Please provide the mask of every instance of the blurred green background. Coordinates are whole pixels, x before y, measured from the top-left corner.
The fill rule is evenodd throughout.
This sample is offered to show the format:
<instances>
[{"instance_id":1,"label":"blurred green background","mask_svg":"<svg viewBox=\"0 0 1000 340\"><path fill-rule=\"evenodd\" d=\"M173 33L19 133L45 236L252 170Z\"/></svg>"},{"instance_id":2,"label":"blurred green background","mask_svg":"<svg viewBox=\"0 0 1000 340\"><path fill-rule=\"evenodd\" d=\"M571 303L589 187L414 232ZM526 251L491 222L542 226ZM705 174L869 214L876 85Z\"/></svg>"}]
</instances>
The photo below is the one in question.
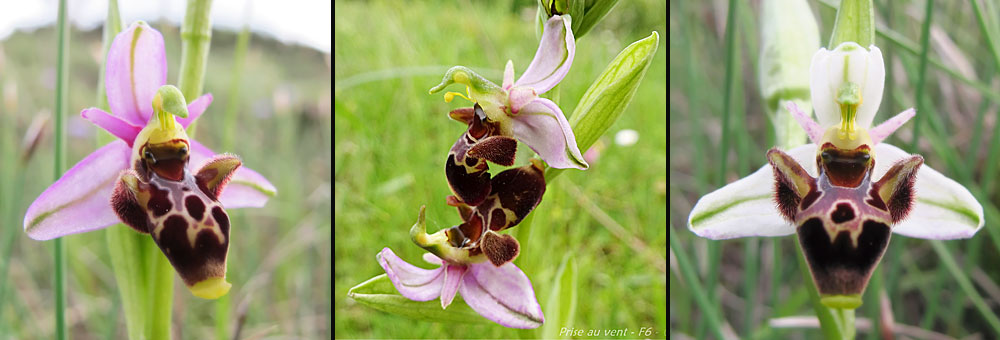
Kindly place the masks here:
<instances>
[{"instance_id":1,"label":"blurred green background","mask_svg":"<svg viewBox=\"0 0 1000 340\"><path fill-rule=\"evenodd\" d=\"M960 338L995 338L1000 335L1000 322L995 322L1000 311L1000 271L997 266L1000 247L997 180L1000 161L1000 125L998 121L1000 54L1000 23L996 1L938 1L934 2L875 0L876 44L882 50L886 65L886 84L876 124L912 106L918 115L885 141L924 156L927 165L966 185L978 198L986 210L986 226L969 240L944 241L939 248L928 241L895 235L864 296L864 304L857 312L860 338L879 338L880 320L893 319L899 337L919 338L942 336ZM671 249L670 334L679 338L702 338L714 333L705 330L705 314L713 311L698 307L693 294L696 288L718 296L713 305L723 320L723 332L742 338L816 338L822 336L815 326L798 325L779 330L769 327L771 319L792 316L815 316L806 290L813 282L804 279L797 260L795 237L757 238L716 241L699 238L686 229L689 211L701 196L750 173L766 164L765 152L775 144L770 113L761 97L759 83L760 27L768 18L760 17L761 1L736 1L735 60L729 130L723 132L727 48L724 42L729 8L726 1L694 2L672 1L670 7L670 224L677 234L682 249ZM819 25L821 45L827 46L834 21L836 1L808 1ZM695 265L697 287L686 284L673 260L681 251ZM729 153L721 155L723 135L730 137ZM880 304L878 295L884 286L887 304ZM929 32L926 47L920 42L924 28ZM920 63L921 52L929 56L926 69ZM922 74L926 78L923 90L917 85ZM722 167L722 157L728 157L728 166ZM938 332L917 334L920 330ZM951 258L958 266L948 265Z\"/></svg>"},{"instance_id":2,"label":"blurred green background","mask_svg":"<svg viewBox=\"0 0 1000 340\"><path fill-rule=\"evenodd\" d=\"M422 204L427 206L428 233L458 224L461 218L444 201L450 193L443 169L449 148L467 127L446 117L451 109L470 105L462 99L445 104L441 93L429 96L428 89L439 83L445 71L453 65L466 65L499 84L506 60L511 59L518 76L528 66L538 46L535 30L536 1L522 1L421 1L401 3L392 1L335 1L335 202L335 335L339 338L498 338L535 337L539 333L521 332L494 324L444 324L417 321L371 309L347 297L348 289L383 272L374 255L387 246L406 261L428 268L419 258L424 251L410 241L408 233ZM590 329L654 328L651 338L666 338L666 180L666 39L661 38L659 50L630 107L602 139L604 150L588 171L569 170L549 184L541 204L531 213L535 216L529 236L517 234L523 250L515 263L528 275L543 309L553 287L553 277L565 255L576 258L579 296L575 320L560 326ZM570 74L561 82L561 108L568 116L592 81L623 48L657 30L664 38L666 6L662 1L622 1L593 30L577 41L577 52ZM617 146L612 138L622 128L638 131L638 142L630 146ZM531 151L521 143L517 166L525 163ZM491 164L492 174L504 168Z\"/></svg>"},{"instance_id":3,"label":"blurred green background","mask_svg":"<svg viewBox=\"0 0 1000 340\"><path fill-rule=\"evenodd\" d=\"M262 36L251 36L235 106L237 117L232 145L222 140L223 117L230 104L236 33L224 31L214 31L203 91L214 94L214 101L199 121L197 140L216 151L238 154L247 166L266 176L279 191L262 209L231 209L232 239L228 260L228 279L232 284L227 325L231 333L240 322L240 338L279 337L317 339L331 336L331 231L331 61L329 55L307 47L286 45ZM53 144L52 138L56 52L56 32L52 27L16 33L0 43L0 145L9 157L0 160L0 192L6 211L0 213L0 261L7 262L8 271L0 276L0 339L36 339L53 337L53 263L51 242L33 241L22 230L23 211L52 182ZM118 289L113 275L103 230L66 237L67 264L67 321L72 339L123 339L127 334ZM70 166L97 148L96 127L79 117L80 110L96 105L99 68L104 59L101 52L101 28L89 32L70 31L70 56L67 161ZM194 298L179 281L175 279L174 339L208 339L215 334L216 302ZM169 65L168 83L176 84L181 50L179 28L152 22L164 37ZM48 120L32 153L22 144L29 126L36 119Z\"/></svg>"}]
</instances>

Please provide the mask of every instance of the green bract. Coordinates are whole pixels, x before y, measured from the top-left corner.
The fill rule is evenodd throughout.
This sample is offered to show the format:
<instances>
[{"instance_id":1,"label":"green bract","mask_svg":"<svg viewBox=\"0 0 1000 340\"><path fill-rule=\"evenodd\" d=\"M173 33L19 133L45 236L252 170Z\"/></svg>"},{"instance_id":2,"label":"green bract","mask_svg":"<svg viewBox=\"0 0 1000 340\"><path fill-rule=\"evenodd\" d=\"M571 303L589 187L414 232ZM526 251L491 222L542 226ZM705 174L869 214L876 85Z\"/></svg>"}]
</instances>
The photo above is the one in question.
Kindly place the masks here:
<instances>
[{"instance_id":1,"label":"green bract","mask_svg":"<svg viewBox=\"0 0 1000 340\"><path fill-rule=\"evenodd\" d=\"M654 31L650 36L635 42L624 49L608 66L587 90L579 102L569 120L577 139L577 143L581 150L587 150L621 116L634 96L636 91L653 59L658 47L659 38L658 33ZM548 181L562 171L558 169L549 169L545 177Z\"/></svg>"}]
</instances>

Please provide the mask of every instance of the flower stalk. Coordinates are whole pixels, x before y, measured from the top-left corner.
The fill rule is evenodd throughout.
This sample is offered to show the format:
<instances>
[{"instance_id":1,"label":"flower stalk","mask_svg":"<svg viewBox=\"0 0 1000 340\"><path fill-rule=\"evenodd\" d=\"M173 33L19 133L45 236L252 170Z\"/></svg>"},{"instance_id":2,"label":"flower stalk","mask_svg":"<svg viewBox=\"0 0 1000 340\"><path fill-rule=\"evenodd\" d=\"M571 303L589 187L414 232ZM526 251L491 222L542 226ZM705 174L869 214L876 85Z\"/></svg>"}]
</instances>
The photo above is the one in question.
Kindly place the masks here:
<instances>
[{"instance_id":1,"label":"flower stalk","mask_svg":"<svg viewBox=\"0 0 1000 340\"><path fill-rule=\"evenodd\" d=\"M209 15L211 8L212 0L188 0L187 8L183 25L181 29L182 47L182 57L180 65L180 72L178 78L178 86L186 99L192 100L199 97L203 93L204 74L206 68L211 39L211 23ZM193 139L197 126L196 120L188 129L188 133Z\"/></svg>"}]
</instances>

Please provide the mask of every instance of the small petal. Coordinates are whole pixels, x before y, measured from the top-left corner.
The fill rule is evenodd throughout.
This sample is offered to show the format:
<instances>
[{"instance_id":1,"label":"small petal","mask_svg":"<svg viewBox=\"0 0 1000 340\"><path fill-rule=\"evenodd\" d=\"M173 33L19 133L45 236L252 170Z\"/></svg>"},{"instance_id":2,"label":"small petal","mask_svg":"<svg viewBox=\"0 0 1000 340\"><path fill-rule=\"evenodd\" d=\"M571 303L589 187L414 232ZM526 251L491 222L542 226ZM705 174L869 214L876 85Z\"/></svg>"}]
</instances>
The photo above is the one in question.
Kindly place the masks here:
<instances>
[{"instance_id":1,"label":"small petal","mask_svg":"<svg viewBox=\"0 0 1000 340\"><path fill-rule=\"evenodd\" d=\"M509 90L514 82L514 69L512 60L508 60L506 64L504 73L503 77L502 88L505 90Z\"/></svg>"},{"instance_id":2,"label":"small petal","mask_svg":"<svg viewBox=\"0 0 1000 340\"><path fill-rule=\"evenodd\" d=\"M886 138L910 119L915 116L915 110L911 108L902 112L868 131L873 144L877 144Z\"/></svg>"},{"instance_id":3,"label":"small petal","mask_svg":"<svg viewBox=\"0 0 1000 340\"><path fill-rule=\"evenodd\" d=\"M112 115L98 108L90 108L82 111L81 116L113 135L124 141L131 147L136 137L142 129L142 127L134 125L123 119L118 116Z\"/></svg>"},{"instance_id":4,"label":"small petal","mask_svg":"<svg viewBox=\"0 0 1000 340\"><path fill-rule=\"evenodd\" d=\"M558 16L552 17L546 22L539 47L531 63L519 79L514 83L514 87L532 87L539 94L545 93L561 81L567 74L572 64L575 53L575 41L571 27L571 19L568 15Z\"/></svg>"},{"instance_id":5,"label":"small petal","mask_svg":"<svg viewBox=\"0 0 1000 340\"><path fill-rule=\"evenodd\" d=\"M915 185L916 199L908 216L892 228L895 233L910 237L932 239L957 239L971 237L984 226L983 208L968 189L925 164L918 171ZM881 178L891 166L900 160L912 156L904 151L890 144L881 143L874 147L876 164L873 178Z\"/></svg>"},{"instance_id":6,"label":"small petal","mask_svg":"<svg viewBox=\"0 0 1000 340\"><path fill-rule=\"evenodd\" d=\"M538 97L538 96L534 89L529 87L515 87L510 90L509 99L510 109L511 113L515 115L519 113L525 105L529 104Z\"/></svg>"},{"instance_id":7,"label":"small petal","mask_svg":"<svg viewBox=\"0 0 1000 340\"><path fill-rule=\"evenodd\" d=\"M67 235L95 230L119 222L118 218L111 208L110 198L120 172L128 167L131 151L124 141L116 140L92 153L71 168L58 180L46 189L29 207L25 215L24 228L29 237L38 240L47 240Z\"/></svg>"},{"instance_id":8,"label":"small petal","mask_svg":"<svg viewBox=\"0 0 1000 340\"><path fill-rule=\"evenodd\" d=\"M550 166L554 168L568 168L587 169L589 166L583 158L577 146L576 139L569 124L560 108L551 100L543 98L538 98L525 106L520 114L513 118L513 131L515 138L525 143L533 150Z\"/></svg>"},{"instance_id":9,"label":"small petal","mask_svg":"<svg viewBox=\"0 0 1000 340\"><path fill-rule=\"evenodd\" d=\"M805 113L801 111L795 103L789 100L787 107L786 107L795 119L807 134L812 142L818 144L821 142L824 132L825 132L822 126Z\"/></svg>"},{"instance_id":10,"label":"small petal","mask_svg":"<svg viewBox=\"0 0 1000 340\"><path fill-rule=\"evenodd\" d=\"M210 94L205 94L200 97L187 105L188 112L188 117L184 118L176 118L177 122L179 122L185 129L196 119L202 115L207 108L213 101L213 96Z\"/></svg>"},{"instance_id":11,"label":"small petal","mask_svg":"<svg viewBox=\"0 0 1000 340\"><path fill-rule=\"evenodd\" d=\"M440 295L440 299L443 310L450 305L458 291L458 289L463 277L467 271L467 267L459 265L445 265L443 285Z\"/></svg>"},{"instance_id":12,"label":"small petal","mask_svg":"<svg viewBox=\"0 0 1000 340\"><path fill-rule=\"evenodd\" d=\"M225 208L263 207L269 198L276 194L276 188L267 179L257 172L246 167L240 167L233 175L219 198ZM191 146L191 157L188 165L190 169L199 169L217 154L193 139L189 141Z\"/></svg>"},{"instance_id":13,"label":"small petal","mask_svg":"<svg viewBox=\"0 0 1000 340\"><path fill-rule=\"evenodd\" d=\"M440 296L442 291L445 267L441 267L433 270L423 269L412 265L404 261L394 254L390 248L385 248L377 254L377 259L400 294L411 300L418 301L430 301Z\"/></svg>"},{"instance_id":14,"label":"small petal","mask_svg":"<svg viewBox=\"0 0 1000 340\"><path fill-rule=\"evenodd\" d=\"M160 33L143 22L140 21L132 24L129 28L117 35L112 43L107 55L105 80L108 102L113 114L136 126L145 126L153 111L152 100L159 87L166 83L167 65L163 39Z\"/></svg>"},{"instance_id":15,"label":"small petal","mask_svg":"<svg viewBox=\"0 0 1000 340\"><path fill-rule=\"evenodd\" d=\"M471 308L484 317L507 327L516 328L538 328L544 321L544 317L530 281L524 273L511 262L499 267L495 267L489 263L478 263L469 265L469 271L465 276L459 290L463 298Z\"/></svg>"},{"instance_id":16,"label":"small petal","mask_svg":"<svg viewBox=\"0 0 1000 340\"><path fill-rule=\"evenodd\" d=\"M766 164L754 173L704 196L696 203L689 217L688 226L690 230L699 236L714 239L726 239L753 236L783 236L795 233L795 227L783 219L774 200L774 178L773 169L770 164ZM808 144L786 151L811 175L816 177L816 168L815 161L802 161L815 157L817 145Z\"/></svg>"}]
</instances>

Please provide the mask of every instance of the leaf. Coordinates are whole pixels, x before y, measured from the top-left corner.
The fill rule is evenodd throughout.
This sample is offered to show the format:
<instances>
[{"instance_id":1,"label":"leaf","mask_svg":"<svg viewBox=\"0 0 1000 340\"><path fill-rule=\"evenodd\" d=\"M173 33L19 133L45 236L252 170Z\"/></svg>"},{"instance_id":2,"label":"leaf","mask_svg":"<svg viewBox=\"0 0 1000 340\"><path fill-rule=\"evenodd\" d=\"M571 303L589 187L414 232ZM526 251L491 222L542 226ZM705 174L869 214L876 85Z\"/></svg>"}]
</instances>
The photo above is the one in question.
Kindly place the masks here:
<instances>
[{"instance_id":1,"label":"leaf","mask_svg":"<svg viewBox=\"0 0 1000 340\"><path fill-rule=\"evenodd\" d=\"M658 33L654 31L650 36L635 42L623 49L594 82L585 93L576 107L569 120L580 150L585 152L623 113L634 96L652 61L658 47L659 39ZM549 181L562 171L562 169L548 169L545 180Z\"/></svg>"},{"instance_id":2,"label":"leaf","mask_svg":"<svg viewBox=\"0 0 1000 340\"><path fill-rule=\"evenodd\" d=\"M574 257L567 254L555 276L556 281L548 299L545 310L549 311L546 322L543 326L541 339L551 339L558 338L562 327L573 327L573 321L575 314L577 299L577 278Z\"/></svg>"},{"instance_id":3,"label":"leaf","mask_svg":"<svg viewBox=\"0 0 1000 340\"><path fill-rule=\"evenodd\" d=\"M419 320L435 322L491 323L491 321L482 317L468 306L458 295L447 309L442 309L440 300L422 301L413 301L399 294L386 274L381 274L351 288L348 292L348 297L368 306L389 313L404 316Z\"/></svg>"},{"instance_id":4,"label":"leaf","mask_svg":"<svg viewBox=\"0 0 1000 340\"><path fill-rule=\"evenodd\" d=\"M618 0L596 0L595 2L587 1L584 15L580 18L578 26L574 25L573 29L575 38L578 39L584 35L606 16L609 11L618 3ZM576 3L583 2L581 1L573 1ZM578 18L575 15L574 18Z\"/></svg>"}]
</instances>

